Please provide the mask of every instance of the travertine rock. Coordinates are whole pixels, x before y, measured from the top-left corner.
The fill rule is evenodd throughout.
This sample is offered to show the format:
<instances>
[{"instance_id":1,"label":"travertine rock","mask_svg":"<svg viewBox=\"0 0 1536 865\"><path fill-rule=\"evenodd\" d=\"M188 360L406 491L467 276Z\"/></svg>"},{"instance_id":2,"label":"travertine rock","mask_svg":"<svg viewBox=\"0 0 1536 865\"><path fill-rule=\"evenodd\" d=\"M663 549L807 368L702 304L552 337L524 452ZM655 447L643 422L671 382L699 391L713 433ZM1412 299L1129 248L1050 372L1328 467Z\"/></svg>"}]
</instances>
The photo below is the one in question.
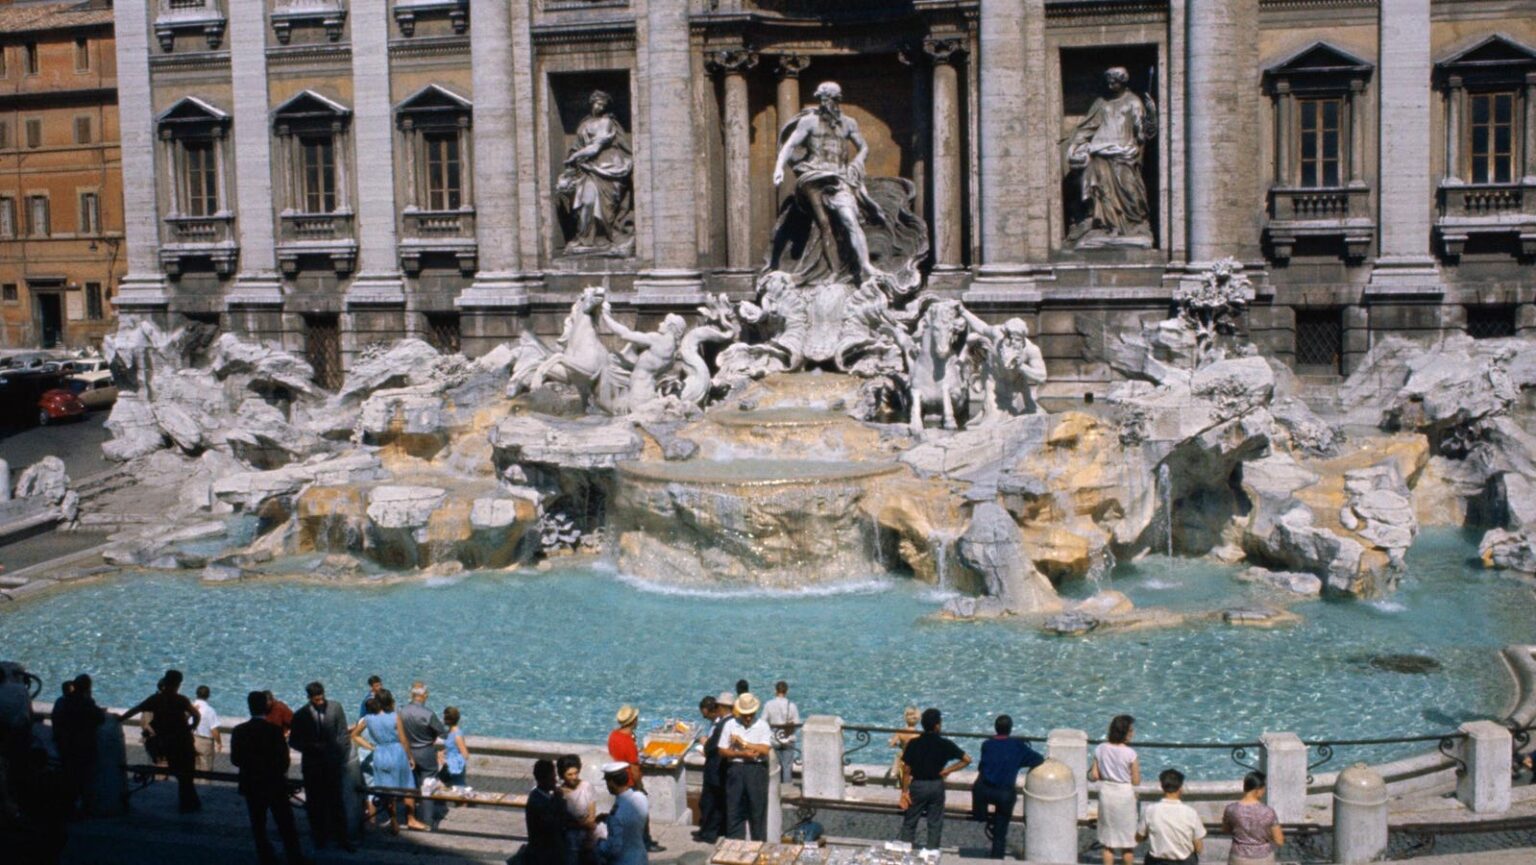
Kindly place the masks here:
<instances>
[{"instance_id":1,"label":"travertine rock","mask_svg":"<svg viewBox=\"0 0 1536 865\"><path fill-rule=\"evenodd\" d=\"M38 499L51 505L60 503L68 491L70 481L63 461L54 456L46 456L24 470L16 481L13 494L16 499Z\"/></svg>"},{"instance_id":2,"label":"travertine rock","mask_svg":"<svg viewBox=\"0 0 1536 865\"><path fill-rule=\"evenodd\" d=\"M575 469L611 469L620 462L639 458L642 448L642 440L627 423L614 423L597 417L569 420L532 416L513 416L502 421L490 431L490 440L501 463L536 463Z\"/></svg>"},{"instance_id":3,"label":"travertine rock","mask_svg":"<svg viewBox=\"0 0 1536 865\"><path fill-rule=\"evenodd\" d=\"M1310 573L1283 571L1274 571L1255 566L1245 569L1236 576L1239 581L1256 584L1301 596L1318 596L1322 589L1322 581L1316 576Z\"/></svg>"},{"instance_id":4,"label":"travertine rock","mask_svg":"<svg viewBox=\"0 0 1536 865\"><path fill-rule=\"evenodd\" d=\"M973 608L970 615L1002 615L1057 611L1063 606L1051 583L1035 569L1024 548L1022 536L1011 515L1001 506L992 502L984 502L976 506L969 526L957 545L962 563L983 576L985 595L996 602ZM959 616L959 609L946 605L946 610Z\"/></svg>"}]
</instances>

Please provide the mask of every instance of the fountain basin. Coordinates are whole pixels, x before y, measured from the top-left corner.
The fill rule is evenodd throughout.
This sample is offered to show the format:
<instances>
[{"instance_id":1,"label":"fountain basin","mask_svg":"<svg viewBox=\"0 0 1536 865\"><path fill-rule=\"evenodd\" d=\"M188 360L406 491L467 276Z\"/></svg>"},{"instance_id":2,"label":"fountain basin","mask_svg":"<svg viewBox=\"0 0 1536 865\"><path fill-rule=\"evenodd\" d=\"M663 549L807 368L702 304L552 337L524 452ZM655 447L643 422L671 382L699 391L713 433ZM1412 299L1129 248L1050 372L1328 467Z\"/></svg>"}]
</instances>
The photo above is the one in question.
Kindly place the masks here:
<instances>
[{"instance_id":1,"label":"fountain basin","mask_svg":"<svg viewBox=\"0 0 1536 865\"><path fill-rule=\"evenodd\" d=\"M882 569L876 559L875 526L864 510L871 488L879 479L902 471L895 463L764 459L728 461L629 462L618 465L616 491L608 513L616 536L619 567L623 572L648 581L667 585L747 587L791 590L864 580Z\"/></svg>"}]
</instances>

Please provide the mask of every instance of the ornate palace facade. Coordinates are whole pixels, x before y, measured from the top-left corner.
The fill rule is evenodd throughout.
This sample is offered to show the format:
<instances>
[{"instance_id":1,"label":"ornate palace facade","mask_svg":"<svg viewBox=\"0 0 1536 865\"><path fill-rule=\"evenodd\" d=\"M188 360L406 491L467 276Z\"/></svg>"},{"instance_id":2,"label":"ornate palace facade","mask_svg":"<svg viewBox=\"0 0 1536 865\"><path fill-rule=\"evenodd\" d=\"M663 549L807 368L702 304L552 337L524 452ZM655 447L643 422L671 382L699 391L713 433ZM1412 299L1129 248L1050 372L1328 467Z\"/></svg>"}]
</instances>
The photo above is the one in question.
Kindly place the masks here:
<instances>
[{"instance_id":1,"label":"ornate palace facade","mask_svg":"<svg viewBox=\"0 0 1536 865\"><path fill-rule=\"evenodd\" d=\"M698 307L711 292L747 297L769 253L777 211L793 185L772 182L782 135L823 81L836 81L868 147L867 174L911 179L929 235L926 281L988 316L1022 316L1031 323L1058 387L1108 378L1091 348L1106 328L1163 315L1178 281L1219 257L1241 259L1257 289L1245 323L1258 344L1307 373L1341 373L1381 335L1501 334L1536 330L1536 15L1524 0L512 0L118 0L116 7L129 272L116 299L122 315L187 316L303 350L328 379L369 343L409 334L475 355L528 329L548 334L585 285L606 284L617 311L643 318Z\"/></svg>"}]
</instances>

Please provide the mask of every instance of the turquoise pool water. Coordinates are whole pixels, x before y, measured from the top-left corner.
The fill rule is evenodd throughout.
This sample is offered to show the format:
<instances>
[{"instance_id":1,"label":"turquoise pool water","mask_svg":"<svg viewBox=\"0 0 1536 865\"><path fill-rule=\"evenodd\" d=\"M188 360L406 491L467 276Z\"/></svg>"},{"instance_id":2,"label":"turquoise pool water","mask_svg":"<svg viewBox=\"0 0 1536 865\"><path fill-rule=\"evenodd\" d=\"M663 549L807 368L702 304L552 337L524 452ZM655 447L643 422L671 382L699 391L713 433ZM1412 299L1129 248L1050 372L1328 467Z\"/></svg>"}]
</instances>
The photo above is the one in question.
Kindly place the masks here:
<instances>
[{"instance_id":1,"label":"turquoise pool water","mask_svg":"<svg viewBox=\"0 0 1536 865\"><path fill-rule=\"evenodd\" d=\"M1420 538L1400 592L1383 602L1309 602L1294 607L1307 622L1271 632L1212 625L1061 640L1014 623L958 624L929 621L942 598L905 580L880 578L841 594L808 597L676 595L634 585L609 571L593 567L373 588L331 587L270 580L208 587L181 575L131 575L0 611L0 657L23 660L55 690L61 678L89 670L104 701L121 706L148 694L165 667L185 669L189 685L210 684L215 708L238 714L246 690L268 686L293 704L308 680L323 679L354 713L367 675L378 672L398 694L417 676L430 682L433 706L459 705L471 734L601 742L617 705L633 701L647 717L692 713L698 699L747 677L759 692L785 677L803 713L840 713L848 722L895 726L906 704L942 706L950 731L985 730L994 712L1009 711L1023 734L1077 726L1099 737L1110 715L1131 712L1142 740L1250 741L1266 730L1289 730L1308 738L1426 734L1502 711L1512 689L1496 651L1507 643L1533 641L1536 598L1528 586L1477 568L1473 548L1460 534L1439 531ZM1144 605L1207 609L1246 591L1223 566L1155 558L1117 569L1111 584ZM1369 660L1382 653L1414 653L1439 661L1439 671L1414 675L1376 669ZM1223 754L1182 752L1148 760L1181 763L1211 777L1238 773ZM861 756L880 763L891 756L878 742ZM1362 757L1340 750L1336 763Z\"/></svg>"}]
</instances>

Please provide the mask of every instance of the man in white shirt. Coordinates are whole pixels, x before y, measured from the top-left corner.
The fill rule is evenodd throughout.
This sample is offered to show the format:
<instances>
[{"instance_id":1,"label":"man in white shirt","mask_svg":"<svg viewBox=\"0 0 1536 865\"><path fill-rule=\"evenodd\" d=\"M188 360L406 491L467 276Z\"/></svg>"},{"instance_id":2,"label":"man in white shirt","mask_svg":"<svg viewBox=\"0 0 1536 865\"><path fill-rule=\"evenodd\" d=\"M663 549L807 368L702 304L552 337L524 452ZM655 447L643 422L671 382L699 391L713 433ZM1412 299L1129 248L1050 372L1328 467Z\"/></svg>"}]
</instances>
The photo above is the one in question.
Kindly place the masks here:
<instances>
[{"instance_id":1,"label":"man in white shirt","mask_svg":"<svg viewBox=\"0 0 1536 865\"><path fill-rule=\"evenodd\" d=\"M775 685L775 696L765 703L763 709L763 718L774 734L774 749L778 751L781 783L792 783L793 771L793 748L796 731L800 723L800 719L797 706L787 698L788 682L780 680Z\"/></svg>"},{"instance_id":2,"label":"man in white shirt","mask_svg":"<svg viewBox=\"0 0 1536 865\"><path fill-rule=\"evenodd\" d=\"M201 715L194 732L195 770L205 772L213 770L215 754L222 751L222 737L219 728L220 719L216 712L207 701L212 693L207 685L201 685L196 688L193 705Z\"/></svg>"},{"instance_id":3,"label":"man in white shirt","mask_svg":"<svg viewBox=\"0 0 1536 865\"><path fill-rule=\"evenodd\" d=\"M767 723L757 716L761 708L758 698L749 693L744 693L735 698L734 717L726 721L721 731L719 753L727 762L726 789L727 836L734 839L744 839L743 826L749 827L751 841L766 841L767 790L768 786L767 758L772 747L772 733Z\"/></svg>"},{"instance_id":4,"label":"man in white shirt","mask_svg":"<svg viewBox=\"0 0 1536 865\"><path fill-rule=\"evenodd\" d=\"M1145 806L1136 837L1138 842L1149 841L1149 849L1144 861L1148 865L1196 865L1203 850L1203 840L1206 830L1196 811L1181 801L1184 774L1175 769L1166 769L1158 777L1165 798Z\"/></svg>"}]
</instances>

